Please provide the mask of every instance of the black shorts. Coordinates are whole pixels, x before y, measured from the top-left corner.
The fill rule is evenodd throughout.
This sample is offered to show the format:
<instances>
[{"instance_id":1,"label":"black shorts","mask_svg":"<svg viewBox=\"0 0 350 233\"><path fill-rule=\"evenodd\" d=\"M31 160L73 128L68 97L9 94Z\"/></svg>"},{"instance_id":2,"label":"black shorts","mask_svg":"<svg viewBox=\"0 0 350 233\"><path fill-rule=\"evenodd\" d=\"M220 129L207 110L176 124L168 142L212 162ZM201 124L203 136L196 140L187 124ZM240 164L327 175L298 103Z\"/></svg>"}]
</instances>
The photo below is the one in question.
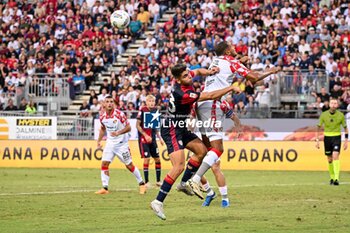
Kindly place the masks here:
<instances>
[{"instance_id":1,"label":"black shorts","mask_svg":"<svg viewBox=\"0 0 350 233\"><path fill-rule=\"evenodd\" d=\"M167 147L168 154L170 154L176 151L185 149L186 145L190 142L198 138L197 135L191 132L186 128L180 128L170 127L168 128L161 128L161 135Z\"/></svg>"},{"instance_id":2,"label":"black shorts","mask_svg":"<svg viewBox=\"0 0 350 233\"><path fill-rule=\"evenodd\" d=\"M324 139L324 143L325 155L327 156L331 156L332 154L332 152L340 152L341 146L341 136L325 136Z\"/></svg>"},{"instance_id":3,"label":"black shorts","mask_svg":"<svg viewBox=\"0 0 350 233\"><path fill-rule=\"evenodd\" d=\"M142 158L151 158L149 157L155 158L159 158L159 150L157 145L156 140L153 140L152 142L148 144L149 143L141 143L143 142L139 141L139 146L141 157Z\"/></svg>"}]
</instances>

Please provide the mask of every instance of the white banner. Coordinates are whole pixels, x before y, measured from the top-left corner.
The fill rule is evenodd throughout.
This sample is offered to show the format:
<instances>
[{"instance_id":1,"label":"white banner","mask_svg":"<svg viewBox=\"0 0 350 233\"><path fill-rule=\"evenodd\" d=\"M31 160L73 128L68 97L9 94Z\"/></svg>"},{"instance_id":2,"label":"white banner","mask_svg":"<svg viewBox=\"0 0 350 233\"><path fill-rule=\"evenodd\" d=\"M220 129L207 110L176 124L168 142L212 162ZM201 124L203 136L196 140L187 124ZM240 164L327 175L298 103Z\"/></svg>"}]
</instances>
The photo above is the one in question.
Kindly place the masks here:
<instances>
[{"instance_id":1,"label":"white banner","mask_svg":"<svg viewBox=\"0 0 350 233\"><path fill-rule=\"evenodd\" d=\"M57 140L57 117L0 117L0 139L8 139L31 140Z\"/></svg>"}]
</instances>

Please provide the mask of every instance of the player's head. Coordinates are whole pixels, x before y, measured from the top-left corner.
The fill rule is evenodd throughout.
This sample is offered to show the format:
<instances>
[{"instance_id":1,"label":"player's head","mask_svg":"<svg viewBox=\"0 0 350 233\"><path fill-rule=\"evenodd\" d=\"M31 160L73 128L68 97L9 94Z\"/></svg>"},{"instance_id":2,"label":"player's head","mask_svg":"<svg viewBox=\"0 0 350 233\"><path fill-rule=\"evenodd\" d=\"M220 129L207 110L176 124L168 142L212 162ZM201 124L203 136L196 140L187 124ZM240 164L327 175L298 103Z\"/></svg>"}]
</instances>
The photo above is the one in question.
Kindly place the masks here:
<instances>
[{"instance_id":1,"label":"player's head","mask_svg":"<svg viewBox=\"0 0 350 233\"><path fill-rule=\"evenodd\" d=\"M333 98L333 99L330 100L329 105L331 111L335 111L338 107L339 103L338 104L338 100Z\"/></svg>"},{"instance_id":2,"label":"player's head","mask_svg":"<svg viewBox=\"0 0 350 233\"><path fill-rule=\"evenodd\" d=\"M155 100L156 100L155 96L151 95L147 95L146 98L146 106L149 108L154 108L155 106Z\"/></svg>"},{"instance_id":3,"label":"player's head","mask_svg":"<svg viewBox=\"0 0 350 233\"><path fill-rule=\"evenodd\" d=\"M107 111L109 111L113 109L114 107L114 101L112 97L110 96L106 96L104 102L104 106Z\"/></svg>"},{"instance_id":4,"label":"player's head","mask_svg":"<svg viewBox=\"0 0 350 233\"><path fill-rule=\"evenodd\" d=\"M179 84L183 85L188 86L192 85L192 78L189 74L189 70L188 70L186 65L182 64L176 64L175 66L171 68L171 72L172 74L175 78Z\"/></svg>"},{"instance_id":5,"label":"player's head","mask_svg":"<svg viewBox=\"0 0 350 233\"><path fill-rule=\"evenodd\" d=\"M224 41L219 43L215 46L215 52L217 56L222 56L226 55L231 56L236 56L237 54L237 53L233 45L230 45L228 42Z\"/></svg>"}]
</instances>

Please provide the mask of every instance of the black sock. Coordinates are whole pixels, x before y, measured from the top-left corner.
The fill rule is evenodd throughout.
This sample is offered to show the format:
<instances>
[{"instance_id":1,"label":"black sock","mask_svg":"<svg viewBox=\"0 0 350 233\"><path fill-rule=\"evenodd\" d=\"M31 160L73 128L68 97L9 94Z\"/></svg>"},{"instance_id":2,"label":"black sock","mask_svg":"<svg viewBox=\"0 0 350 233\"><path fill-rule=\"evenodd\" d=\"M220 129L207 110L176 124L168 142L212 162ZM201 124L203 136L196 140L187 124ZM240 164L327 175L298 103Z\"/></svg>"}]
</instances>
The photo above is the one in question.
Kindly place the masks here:
<instances>
[{"instance_id":1,"label":"black sock","mask_svg":"<svg viewBox=\"0 0 350 233\"><path fill-rule=\"evenodd\" d=\"M188 162L186 168L186 169L183 176L181 181L185 183L186 182L193 176L198 169L200 165L197 161L195 161L191 158Z\"/></svg>"},{"instance_id":2,"label":"black sock","mask_svg":"<svg viewBox=\"0 0 350 233\"><path fill-rule=\"evenodd\" d=\"M146 183L150 182L149 181L149 164L144 164L143 166L145 182Z\"/></svg>"},{"instance_id":3,"label":"black sock","mask_svg":"<svg viewBox=\"0 0 350 233\"><path fill-rule=\"evenodd\" d=\"M161 202L164 202L164 200L169 192L170 192L172 186L175 181L168 175L167 175L164 180L162 186L160 188L158 195L156 199Z\"/></svg>"},{"instance_id":4,"label":"black sock","mask_svg":"<svg viewBox=\"0 0 350 233\"><path fill-rule=\"evenodd\" d=\"M159 182L160 182L161 172L161 163L160 162L156 162L155 164L156 174L156 181Z\"/></svg>"}]
</instances>

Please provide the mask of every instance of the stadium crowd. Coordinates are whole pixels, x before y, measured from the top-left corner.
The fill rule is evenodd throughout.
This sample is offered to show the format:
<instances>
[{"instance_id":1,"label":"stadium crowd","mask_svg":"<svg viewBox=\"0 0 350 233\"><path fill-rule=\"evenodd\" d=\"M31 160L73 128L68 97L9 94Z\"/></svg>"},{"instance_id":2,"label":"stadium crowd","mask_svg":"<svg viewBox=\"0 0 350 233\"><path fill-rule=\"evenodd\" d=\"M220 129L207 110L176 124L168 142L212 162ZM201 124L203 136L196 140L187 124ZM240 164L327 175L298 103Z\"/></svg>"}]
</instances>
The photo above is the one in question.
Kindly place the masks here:
<instances>
[{"instance_id":1,"label":"stadium crowd","mask_svg":"<svg viewBox=\"0 0 350 233\"><path fill-rule=\"evenodd\" d=\"M122 52L151 25L155 28L154 33L147 33L145 41L137 51L137 56L128 58L127 66L119 73L112 73L111 80L104 80L99 92L91 91L91 99L81 107L82 111L97 111L100 107L99 102L108 94L112 95L121 110L138 110L148 93L155 95L157 105L164 108L168 105L172 82L170 67L179 61L186 62L190 69L208 67L213 58L215 45L224 40L234 45L239 56L247 56L251 59L245 65L254 71L279 66L283 69L282 79L283 87L289 93L307 94L315 97L315 102L307 107L311 109L324 109L330 96L340 99L344 110L350 102L350 4L345 0L310 0L306 1L294 0L287 1L281 0L216 1L212 0L147 1L77 0L73 1L55 0L28 1L22 0L10 0L0 5L0 35L2 39L0 47L0 109L7 107L8 103L4 103L5 95L14 94L16 86L35 83L39 73L49 73L51 77L58 77L65 73L72 73L70 82L75 92L88 90L100 72L119 58ZM256 88L238 76L234 84L240 87L240 92L234 93L228 100L235 109L243 112L250 108L270 104L269 85L274 85L276 77L270 76L264 86ZM126 10L132 19L129 27L123 30L110 27L109 16L116 9ZM175 11L175 15L162 26L156 23L160 16L168 7L168 2ZM194 87L199 90L203 80L199 77L195 77ZM329 89L321 88L329 82ZM90 116L83 112L81 116ZM330 80L323 80L326 76Z\"/></svg>"}]
</instances>

